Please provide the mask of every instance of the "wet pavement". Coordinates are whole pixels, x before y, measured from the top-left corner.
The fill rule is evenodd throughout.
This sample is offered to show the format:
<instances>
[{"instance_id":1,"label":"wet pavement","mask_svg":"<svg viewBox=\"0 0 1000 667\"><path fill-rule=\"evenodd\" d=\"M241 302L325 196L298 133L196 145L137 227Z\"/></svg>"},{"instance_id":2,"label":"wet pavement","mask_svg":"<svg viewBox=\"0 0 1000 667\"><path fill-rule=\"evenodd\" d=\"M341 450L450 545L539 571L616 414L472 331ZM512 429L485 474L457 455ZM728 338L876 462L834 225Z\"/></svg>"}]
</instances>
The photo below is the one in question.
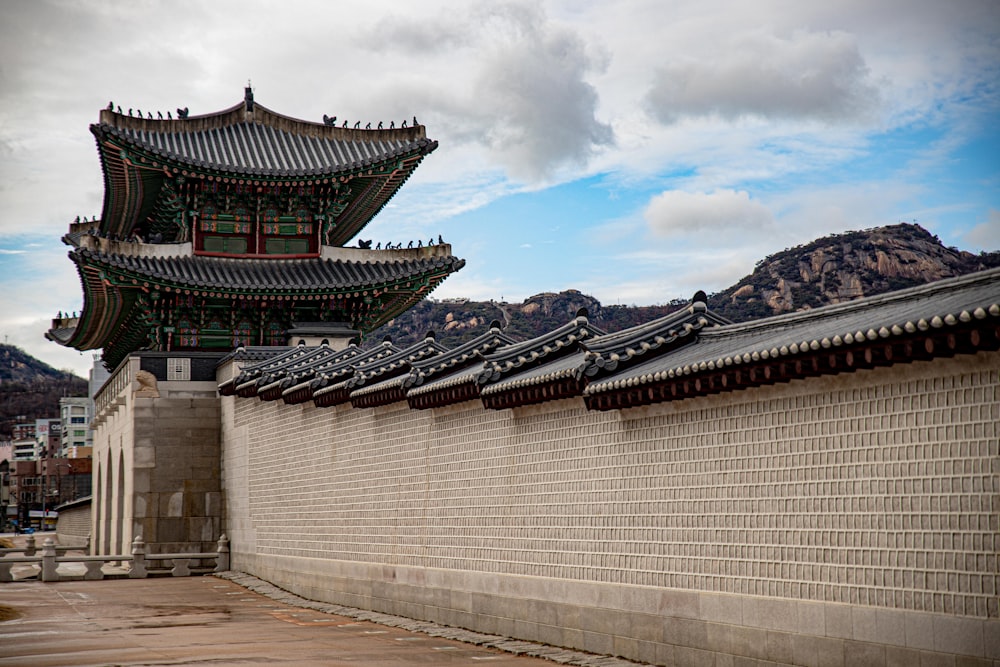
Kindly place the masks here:
<instances>
[{"instance_id":1,"label":"wet pavement","mask_svg":"<svg viewBox=\"0 0 1000 667\"><path fill-rule=\"evenodd\" d=\"M30 581L0 584L0 607L12 608L20 617L0 622L0 665L43 667L115 665L211 665L215 667L268 664L393 667L412 665L489 665L497 667L528 667L554 664L546 660L514 655L497 650L281 603L223 579L207 576L199 577L45 583Z\"/></svg>"},{"instance_id":2,"label":"wet pavement","mask_svg":"<svg viewBox=\"0 0 1000 667\"><path fill-rule=\"evenodd\" d=\"M0 666L46 667L208 665L215 667L270 664L383 667L488 665L498 667L540 667L557 663L599 667L629 667L631 662L341 606L305 600L254 577L236 571L213 576L171 577L42 583L37 578L37 565L14 566L15 582L0 583ZM60 573L82 575L82 564L61 564ZM35 535L39 549L51 533ZM24 536L5 535L23 547Z\"/></svg>"}]
</instances>

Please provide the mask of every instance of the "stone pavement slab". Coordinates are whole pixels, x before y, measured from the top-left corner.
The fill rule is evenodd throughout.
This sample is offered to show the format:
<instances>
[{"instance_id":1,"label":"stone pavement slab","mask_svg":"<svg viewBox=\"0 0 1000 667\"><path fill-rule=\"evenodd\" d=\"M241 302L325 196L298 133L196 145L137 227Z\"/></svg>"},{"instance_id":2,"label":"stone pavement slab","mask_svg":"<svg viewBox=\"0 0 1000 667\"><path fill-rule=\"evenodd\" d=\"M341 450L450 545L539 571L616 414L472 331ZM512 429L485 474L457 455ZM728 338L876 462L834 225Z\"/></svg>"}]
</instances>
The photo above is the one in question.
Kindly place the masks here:
<instances>
[{"instance_id":1,"label":"stone pavement slab","mask_svg":"<svg viewBox=\"0 0 1000 667\"><path fill-rule=\"evenodd\" d=\"M0 584L0 607L12 608L18 617L0 622L0 666L64 667L107 666L210 665L214 667L270 664L384 667L485 665L497 667L538 667L554 664L548 660L512 654L486 644L511 643L549 652L545 657L568 664L628 665L633 663L483 635L490 640L479 645L441 636L466 631L438 626L421 627L419 632L301 606L299 597L280 600L221 577L200 577L43 583L34 581Z\"/></svg>"}]
</instances>

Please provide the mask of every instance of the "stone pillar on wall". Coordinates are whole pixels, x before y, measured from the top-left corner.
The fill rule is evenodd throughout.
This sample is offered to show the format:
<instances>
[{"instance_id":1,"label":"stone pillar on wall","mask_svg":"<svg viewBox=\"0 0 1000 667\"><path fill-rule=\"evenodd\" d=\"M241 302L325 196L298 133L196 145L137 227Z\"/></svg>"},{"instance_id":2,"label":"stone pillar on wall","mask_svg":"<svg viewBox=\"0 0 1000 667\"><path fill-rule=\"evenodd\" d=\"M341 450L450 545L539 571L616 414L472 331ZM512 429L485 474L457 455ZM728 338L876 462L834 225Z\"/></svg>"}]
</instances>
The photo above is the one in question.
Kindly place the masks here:
<instances>
[{"instance_id":1,"label":"stone pillar on wall","mask_svg":"<svg viewBox=\"0 0 1000 667\"><path fill-rule=\"evenodd\" d=\"M190 391L191 387L176 387L166 397L138 399L134 409L133 509L133 535L142 535L151 553L171 551L207 551L212 549L221 532L221 504L219 474L219 404L212 386L212 395L205 396L202 391ZM189 396L173 398L169 396L184 390Z\"/></svg>"},{"instance_id":2,"label":"stone pillar on wall","mask_svg":"<svg viewBox=\"0 0 1000 667\"><path fill-rule=\"evenodd\" d=\"M220 489L220 413L213 368L219 356L191 353L137 353L124 362L96 397L95 476L102 488L95 488L95 551L100 554L123 553L134 538L142 536L150 552L200 552L213 550L222 531L222 501Z\"/></svg>"}]
</instances>

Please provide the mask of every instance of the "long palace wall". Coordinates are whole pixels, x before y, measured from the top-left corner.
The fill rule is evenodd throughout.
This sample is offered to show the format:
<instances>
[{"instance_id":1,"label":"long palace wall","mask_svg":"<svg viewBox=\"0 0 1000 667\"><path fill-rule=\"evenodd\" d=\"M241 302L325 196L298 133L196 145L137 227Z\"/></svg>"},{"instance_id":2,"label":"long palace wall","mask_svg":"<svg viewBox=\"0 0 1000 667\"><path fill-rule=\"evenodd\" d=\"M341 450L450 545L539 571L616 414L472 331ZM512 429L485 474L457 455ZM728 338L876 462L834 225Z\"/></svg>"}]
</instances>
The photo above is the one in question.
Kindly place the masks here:
<instances>
[{"instance_id":1,"label":"long palace wall","mask_svg":"<svg viewBox=\"0 0 1000 667\"><path fill-rule=\"evenodd\" d=\"M829 376L620 411L587 411L579 398L502 411L485 410L477 400L435 410L411 410L402 402L374 409L327 408L222 396L222 471L233 568L254 574L305 597L660 664L699 664L739 656L785 664L919 664L949 655L1000 661L998 590L1000 586L1000 354L991 352ZM232 376L232 365L222 368L220 382Z\"/></svg>"}]
</instances>

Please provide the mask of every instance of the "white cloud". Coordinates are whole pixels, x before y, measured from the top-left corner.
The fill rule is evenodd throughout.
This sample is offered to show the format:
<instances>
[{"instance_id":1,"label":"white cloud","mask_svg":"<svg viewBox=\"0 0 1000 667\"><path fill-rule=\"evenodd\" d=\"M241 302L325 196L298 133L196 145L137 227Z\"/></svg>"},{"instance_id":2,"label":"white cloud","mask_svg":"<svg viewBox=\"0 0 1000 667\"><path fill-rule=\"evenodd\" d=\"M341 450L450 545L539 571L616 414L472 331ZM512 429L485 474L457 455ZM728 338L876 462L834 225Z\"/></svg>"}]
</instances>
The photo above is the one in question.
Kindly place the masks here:
<instances>
[{"instance_id":1,"label":"white cloud","mask_svg":"<svg viewBox=\"0 0 1000 667\"><path fill-rule=\"evenodd\" d=\"M996 209L990 209L988 213L987 220L975 226L963 235L963 240L972 245L974 249L986 251L993 251L1000 250L1000 210Z\"/></svg>"},{"instance_id":2,"label":"white cloud","mask_svg":"<svg viewBox=\"0 0 1000 667\"><path fill-rule=\"evenodd\" d=\"M462 142L471 142L486 148L514 179L532 184L552 179L561 169L585 167L591 155L615 142L611 126L597 119L598 92L586 77L601 70L606 63L574 30L552 23L538 5L515 2L471 5L466 11L452 9L436 17L394 17L382 20L364 34L363 45L369 48L403 52L409 57L440 56L444 50L450 75L445 82L415 85L412 79L397 89L429 111L443 136ZM430 22L433 39L411 37Z\"/></svg>"},{"instance_id":3,"label":"white cloud","mask_svg":"<svg viewBox=\"0 0 1000 667\"><path fill-rule=\"evenodd\" d=\"M746 191L720 190L709 193L694 193L674 190L663 192L652 199L643 214L652 232L661 236L701 236L717 246L732 243L732 237L724 236L735 232L739 235L762 232L773 226L774 220L770 211L761 203L751 199Z\"/></svg>"},{"instance_id":4,"label":"white cloud","mask_svg":"<svg viewBox=\"0 0 1000 667\"><path fill-rule=\"evenodd\" d=\"M869 79L869 71L854 39L843 32L818 33L798 31L786 39L763 32L744 34L716 52L715 57L692 59L679 58L659 66L646 99L648 111L663 123L672 123L683 117L713 115L730 120L746 117L813 119L830 122L857 120L872 110L878 98L878 92Z\"/></svg>"}]
</instances>

